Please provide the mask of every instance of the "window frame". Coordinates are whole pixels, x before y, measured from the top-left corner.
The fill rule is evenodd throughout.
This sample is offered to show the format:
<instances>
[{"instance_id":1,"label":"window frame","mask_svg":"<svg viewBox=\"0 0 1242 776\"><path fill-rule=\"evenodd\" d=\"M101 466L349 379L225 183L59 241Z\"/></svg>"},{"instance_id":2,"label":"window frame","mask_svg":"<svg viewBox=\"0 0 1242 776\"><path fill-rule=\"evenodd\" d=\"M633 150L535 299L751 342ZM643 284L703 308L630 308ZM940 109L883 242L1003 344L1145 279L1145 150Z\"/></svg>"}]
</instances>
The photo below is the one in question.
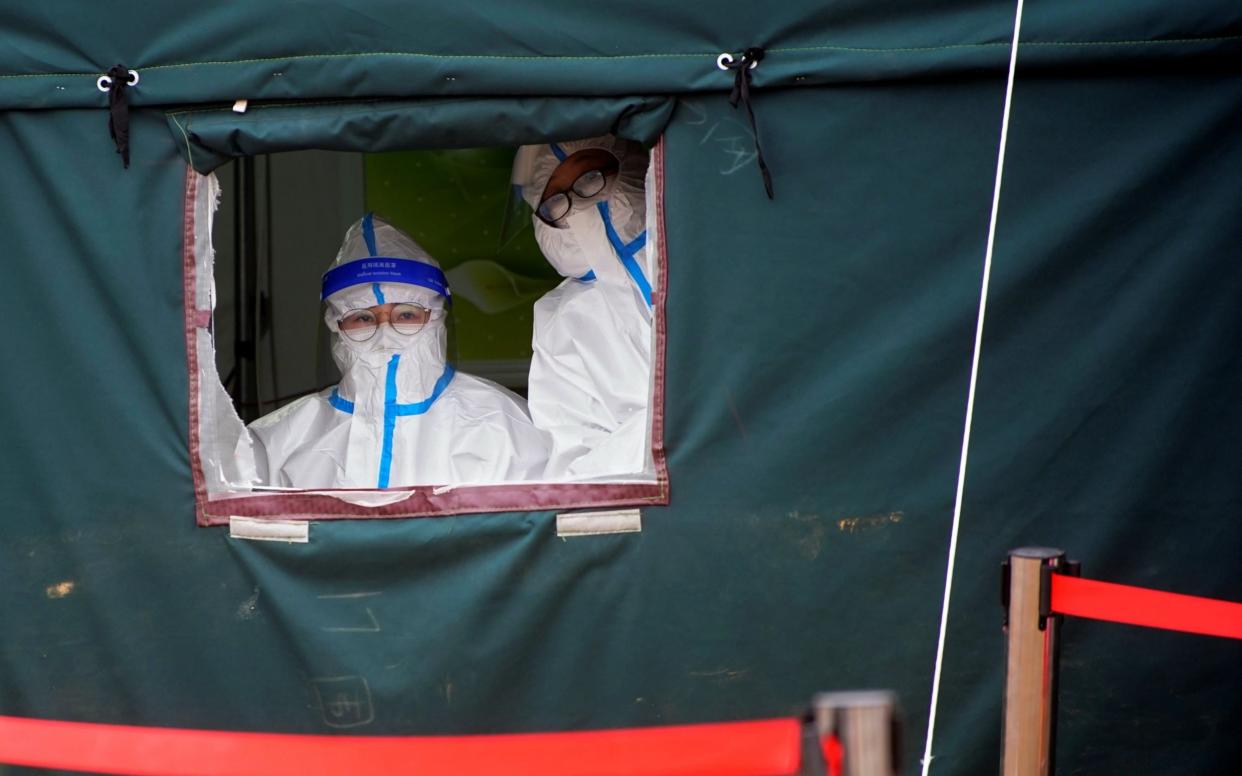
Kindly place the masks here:
<instances>
[{"instance_id":1,"label":"window frame","mask_svg":"<svg viewBox=\"0 0 1242 776\"><path fill-rule=\"evenodd\" d=\"M318 489L209 492L202 457L203 386L200 381L199 333L211 326L213 311L210 296L204 307L202 280L214 285L214 278L198 278L199 253L207 224L200 224L197 209L206 178L187 163L184 194L183 227L184 326L189 382L189 426L188 447L195 497L197 523L201 526L227 525L232 517L307 521L318 520L429 517L502 512L556 511L577 509L656 506L670 503L669 477L664 442L664 413L668 270L664 208L665 142L662 135L652 149L650 163L653 169L655 214L648 219L655 224L658 285L653 295L654 325L651 373L650 438L655 480L639 482L515 482L494 484L424 485L382 489ZM339 492L389 494L408 492L406 497L382 505L366 506L343 500L332 494ZM206 234L208 250L212 235Z\"/></svg>"}]
</instances>

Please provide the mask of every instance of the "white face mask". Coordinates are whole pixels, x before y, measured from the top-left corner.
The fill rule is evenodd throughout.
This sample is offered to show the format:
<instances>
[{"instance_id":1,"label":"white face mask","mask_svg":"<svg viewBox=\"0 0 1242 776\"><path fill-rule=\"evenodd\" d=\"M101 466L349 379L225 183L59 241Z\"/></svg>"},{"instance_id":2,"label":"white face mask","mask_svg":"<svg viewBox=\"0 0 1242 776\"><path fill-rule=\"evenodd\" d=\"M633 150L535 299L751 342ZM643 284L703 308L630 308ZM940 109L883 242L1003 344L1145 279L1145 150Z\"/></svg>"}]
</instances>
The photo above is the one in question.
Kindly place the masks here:
<instances>
[{"instance_id":1,"label":"white face mask","mask_svg":"<svg viewBox=\"0 0 1242 776\"><path fill-rule=\"evenodd\" d=\"M411 335L400 334L388 323L381 323L371 338L360 343L343 336L336 329L336 321L349 310L374 305L379 301L370 288L361 285L332 298L324 317L332 332L331 353L342 375L340 392L343 397L358 402L360 407L381 407L387 384L388 368L394 357L399 356L395 378L398 401L404 403L422 401L429 396L446 368L447 358L446 310L440 312L420 330ZM421 288L394 284L381 284L381 291L386 301L412 303L442 311L444 300Z\"/></svg>"},{"instance_id":2,"label":"white face mask","mask_svg":"<svg viewBox=\"0 0 1242 776\"><path fill-rule=\"evenodd\" d=\"M629 242L646 228L644 177L646 160L645 156L625 160L619 173L610 177L608 184L599 194L586 198L573 197L570 213L561 220L562 228L549 226L536 216L531 216L536 240L549 263L564 277L580 278L590 271L601 277L621 272L618 259L607 236L599 203L607 201L612 228L622 241Z\"/></svg>"},{"instance_id":3,"label":"white face mask","mask_svg":"<svg viewBox=\"0 0 1242 776\"><path fill-rule=\"evenodd\" d=\"M531 216L536 240L543 254L556 271L564 277L578 278L592 271L592 261L601 257L591 255L596 252L589 250L580 239L585 230L590 228L589 219L600 220L596 211L590 212L573 212L563 220L566 224L565 228L556 228L547 224L537 217Z\"/></svg>"},{"instance_id":4,"label":"white face mask","mask_svg":"<svg viewBox=\"0 0 1242 776\"><path fill-rule=\"evenodd\" d=\"M608 235L603 215L598 208L592 206L579 212L573 212L562 220L564 228L551 227L537 218L533 218L536 241L548 262L564 277L581 278L591 272L598 280L630 284L630 279ZM636 218L631 197L620 197L615 191L608 201L611 225L620 239L626 241L632 240L646 226L642 218Z\"/></svg>"},{"instance_id":5,"label":"white face mask","mask_svg":"<svg viewBox=\"0 0 1242 776\"><path fill-rule=\"evenodd\" d=\"M373 335L369 339L360 342L352 340L346 337L340 337L341 344L359 357L365 357L371 354L388 354L402 352L413 347L417 338L432 328L434 322L427 325L412 335L402 334L396 331L388 322L380 324Z\"/></svg>"},{"instance_id":6,"label":"white face mask","mask_svg":"<svg viewBox=\"0 0 1242 776\"><path fill-rule=\"evenodd\" d=\"M442 366L445 360L447 335L444 319L431 321L414 335L401 335L388 323L381 324L373 336L366 341L357 342L342 336L337 332L333 334L332 352L343 373L358 365L385 365L393 354L417 358L421 361L429 358Z\"/></svg>"}]
</instances>

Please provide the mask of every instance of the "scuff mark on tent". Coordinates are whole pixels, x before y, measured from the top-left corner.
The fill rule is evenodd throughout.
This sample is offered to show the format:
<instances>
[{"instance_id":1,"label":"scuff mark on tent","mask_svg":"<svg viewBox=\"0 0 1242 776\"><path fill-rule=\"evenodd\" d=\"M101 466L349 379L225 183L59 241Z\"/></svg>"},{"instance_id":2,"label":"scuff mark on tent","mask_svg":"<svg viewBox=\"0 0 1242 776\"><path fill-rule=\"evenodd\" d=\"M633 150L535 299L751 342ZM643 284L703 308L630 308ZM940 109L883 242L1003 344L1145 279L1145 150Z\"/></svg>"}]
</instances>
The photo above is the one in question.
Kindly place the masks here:
<instances>
[{"instance_id":1,"label":"scuff mark on tent","mask_svg":"<svg viewBox=\"0 0 1242 776\"><path fill-rule=\"evenodd\" d=\"M48 586L45 590L46 597L53 600L64 598L73 593L76 587L76 583L72 580L66 580Z\"/></svg>"},{"instance_id":2,"label":"scuff mark on tent","mask_svg":"<svg viewBox=\"0 0 1242 776\"><path fill-rule=\"evenodd\" d=\"M251 595L241 602L238 607L236 613L237 618L241 620L249 620L254 618L258 614L257 605L260 595L260 588L255 586Z\"/></svg>"},{"instance_id":3,"label":"scuff mark on tent","mask_svg":"<svg viewBox=\"0 0 1242 776\"><path fill-rule=\"evenodd\" d=\"M822 550L824 538L827 532L820 515L813 513L804 514L796 510L788 513L788 517L794 521L806 526L806 531L799 531L795 544L799 553L805 560L814 560L818 558Z\"/></svg>"},{"instance_id":4,"label":"scuff mark on tent","mask_svg":"<svg viewBox=\"0 0 1242 776\"><path fill-rule=\"evenodd\" d=\"M901 523L904 518L904 512L900 511L885 513L879 513L861 516L846 517L837 521L837 526L840 532L852 534Z\"/></svg>"}]
</instances>

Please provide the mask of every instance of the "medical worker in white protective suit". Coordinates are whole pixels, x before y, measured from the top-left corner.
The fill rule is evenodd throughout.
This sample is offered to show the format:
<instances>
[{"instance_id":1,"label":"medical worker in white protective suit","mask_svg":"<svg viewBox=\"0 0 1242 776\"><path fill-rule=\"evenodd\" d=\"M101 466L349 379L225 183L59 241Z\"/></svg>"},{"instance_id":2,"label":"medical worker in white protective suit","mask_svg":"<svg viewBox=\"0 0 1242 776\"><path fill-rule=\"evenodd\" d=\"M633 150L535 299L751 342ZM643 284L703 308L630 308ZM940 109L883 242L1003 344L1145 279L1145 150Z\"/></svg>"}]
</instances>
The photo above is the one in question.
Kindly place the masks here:
<instances>
[{"instance_id":1,"label":"medical worker in white protective suit","mask_svg":"<svg viewBox=\"0 0 1242 776\"><path fill-rule=\"evenodd\" d=\"M322 299L326 302L325 322L332 334L332 354L343 375L337 387L301 399L250 424L260 479L264 484L300 488L381 488L431 484L483 483L537 478L542 474L547 454L547 435L534 427L520 398L489 381L456 371L446 361L446 316L452 297L439 265L405 233L370 214L350 228L334 264L323 277Z\"/></svg>"},{"instance_id":2,"label":"medical worker in white protective suit","mask_svg":"<svg viewBox=\"0 0 1242 776\"><path fill-rule=\"evenodd\" d=\"M640 144L607 136L593 139L522 147L515 160L513 182L533 210L535 236L546 258L566 280L534 304L533 357L529 377L529 407L534 424L552 434L547 480L610 478L626 475L654 476L649 429L652 339L653 248L647 240L645 184L649 156Z\"/></svg>"}]
</instances>

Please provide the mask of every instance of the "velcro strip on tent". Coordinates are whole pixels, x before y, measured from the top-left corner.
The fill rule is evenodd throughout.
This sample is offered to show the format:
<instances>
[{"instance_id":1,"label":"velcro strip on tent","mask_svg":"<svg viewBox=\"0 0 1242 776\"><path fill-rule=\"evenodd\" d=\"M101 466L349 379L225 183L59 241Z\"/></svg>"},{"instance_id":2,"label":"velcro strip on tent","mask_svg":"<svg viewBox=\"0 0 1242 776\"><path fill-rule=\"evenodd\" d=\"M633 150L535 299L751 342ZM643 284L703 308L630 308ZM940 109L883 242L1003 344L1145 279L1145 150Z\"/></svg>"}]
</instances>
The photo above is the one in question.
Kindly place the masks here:
<instances>
[{"instance_id":1,"label":"velcro strip on tent","mask_svg":"<svg viewBox=\"0 0 1242 776\"><path fill-rule=\"evenodd\" d=\"M230 516L229 521L230 538L264 541L278 541L296 543L307 543L309 539L309 523L305 521L295 521L251 518L236 516Z\"/></svg>"},{"instance_id":2,"label":"velcro strip on tent","mask_svg":"<svg viewBox=\"0 0 1242 776\"><path fill-rule=\"evenodd\" d=\"M642 531L641 513L638 509L588 512L561 513L556 516L556 531L558 537L619 534L620 533L637 533Z\"/></svg>"}]
</instances>

